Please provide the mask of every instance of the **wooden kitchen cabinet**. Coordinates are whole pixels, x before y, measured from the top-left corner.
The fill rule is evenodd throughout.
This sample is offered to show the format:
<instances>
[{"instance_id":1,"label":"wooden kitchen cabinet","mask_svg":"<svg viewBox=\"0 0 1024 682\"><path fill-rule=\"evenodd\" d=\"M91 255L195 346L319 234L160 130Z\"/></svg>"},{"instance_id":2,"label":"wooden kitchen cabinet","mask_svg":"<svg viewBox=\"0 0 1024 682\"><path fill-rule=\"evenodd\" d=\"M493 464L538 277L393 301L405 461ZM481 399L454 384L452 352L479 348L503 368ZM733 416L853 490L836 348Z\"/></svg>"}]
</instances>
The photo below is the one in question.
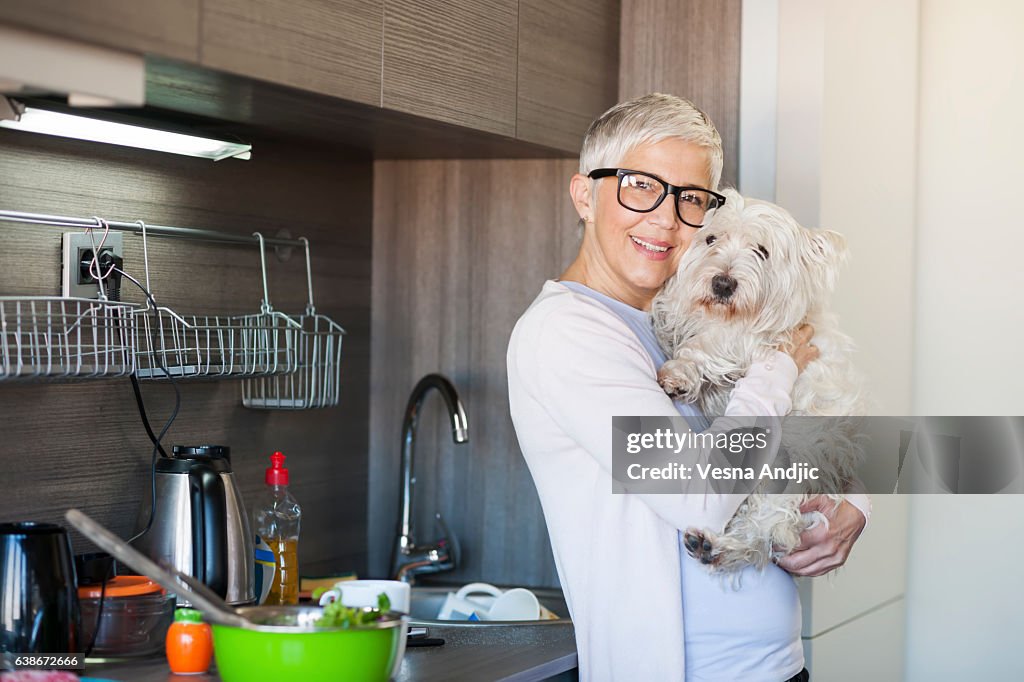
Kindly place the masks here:
<instances>
[{"instance_id":1,"label":"wooden kitchen cabinet","mask_svg":"<svg viewBox=\"0 0 1024 682\"><path fill-rule=\"evenodd\" d=\"M517 0L385 0L383 55L383 107L445 122L513 137L516 127Z\"/></svg>"},{"instance_id":2,"label":"wooden kitchen cabinet","mask_svg":"<svg viewBox=\"0 0 1024 682\"><path fill-rule=\"evenodd\" d=\"M617 102L619 48L620 0L563 0L555 4L545 0L521 0L519 10L518 76L516 138L578 154L585 131L591 121Z\"/></svg>"},{"instance_id":3,"label":"wooden kitchen cabinet","mask_svg":"<svg viewBox=\"0 0 1024 682\"><path fill-rule=\"evenodd\" d=\"M383 20L383 0L288 0L203 0L200 61L205 66L237 74L368 104L381 105L381 51Z\"/></svg>"},{"instance_id":4,"label":"wooden kitchen cabinet","mask_svg":"<svg viewBox=\"0 0 1024 682\"><path fill-rule=\"evenodd\" d=\"M194 62L198 56L199 0L177 0L170 2L163 0L0 0L0 22L60 36L139 53L154 54Z\"/></svg>"}]
</instances>

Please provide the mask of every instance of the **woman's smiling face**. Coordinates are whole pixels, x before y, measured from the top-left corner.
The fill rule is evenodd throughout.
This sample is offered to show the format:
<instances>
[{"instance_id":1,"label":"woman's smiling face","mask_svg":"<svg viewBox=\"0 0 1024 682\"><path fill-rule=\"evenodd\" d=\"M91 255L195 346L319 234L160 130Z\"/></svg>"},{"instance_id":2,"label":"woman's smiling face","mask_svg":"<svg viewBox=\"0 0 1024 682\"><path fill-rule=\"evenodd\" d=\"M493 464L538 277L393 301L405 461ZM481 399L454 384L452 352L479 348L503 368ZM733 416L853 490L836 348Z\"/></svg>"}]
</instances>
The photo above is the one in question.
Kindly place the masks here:
<instances>
[{"instance_id":1,"label":"woman's smiling face","mask_svg":"<svg viewBox=\"0 0 1024 682\"><path fill-rule=\"evenodd\" d=\"M698 230L680 221L675 210L675 197L666 197L658 208L648 213L634 212L620 205L617 198L618 178L610 177L594 181L594 193L584 192L586 198L581 202L579 181L592 182L578 175L574 179L573 195L586 223L581 255L585 262L587 286L639 309L648 309L653 298L668 278L674 274L681 258ZM652 174L674 185L707 188L709 184L708 155L704 149L679 138L669 138L653 144L642 145L625 155L618 167Z\"/></svg>"}]
</instances>

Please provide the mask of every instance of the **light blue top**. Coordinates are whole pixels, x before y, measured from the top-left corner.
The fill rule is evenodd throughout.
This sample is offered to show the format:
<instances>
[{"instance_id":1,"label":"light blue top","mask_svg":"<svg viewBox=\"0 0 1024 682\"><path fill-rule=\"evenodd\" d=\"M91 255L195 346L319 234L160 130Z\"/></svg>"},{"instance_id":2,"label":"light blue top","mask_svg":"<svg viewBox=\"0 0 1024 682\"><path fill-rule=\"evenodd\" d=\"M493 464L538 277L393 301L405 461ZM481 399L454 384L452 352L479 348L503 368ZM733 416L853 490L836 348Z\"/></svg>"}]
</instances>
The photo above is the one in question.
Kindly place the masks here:
<instances>
[{"instance_id":1,"label":"light blue top","mask_svg":"<svg viewBox=\"0 0 1024 682\"><path fill-rule=\"evenodd\" d=\"M799 595L791 575L772 564L762 572L750 566L741 572L738 586L712 575L685 551L682 531L678 535L680 559L686 676L687 682L710 682L743 680L747 682L782 682L797 674L805 665L800 637L802 622ZM649 314L576 282L560 281L566 288L602 303L617 315L635 333L656 367L660 367L667 359L656 339ZM694 404L675 402L677 410L695 430L704 431L711 423Z\"/></svg>"}]
</instances>

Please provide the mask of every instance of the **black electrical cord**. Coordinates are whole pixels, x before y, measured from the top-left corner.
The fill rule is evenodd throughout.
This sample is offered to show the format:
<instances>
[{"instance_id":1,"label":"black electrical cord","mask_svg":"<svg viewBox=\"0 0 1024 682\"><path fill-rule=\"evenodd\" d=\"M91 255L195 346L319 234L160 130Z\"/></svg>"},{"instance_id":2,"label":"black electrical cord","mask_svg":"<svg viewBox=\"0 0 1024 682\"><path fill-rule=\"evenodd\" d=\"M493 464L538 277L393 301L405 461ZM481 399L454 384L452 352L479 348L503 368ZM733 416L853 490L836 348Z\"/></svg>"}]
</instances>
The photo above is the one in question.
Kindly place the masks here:
<instances>
[{"instance_id":1,"label":"black electrical cord","mask_svg":"<svg viewBox=\"0 0 1024 682\"><path fill-rule=\"evenodd\" d=\"M133 372L130 376L132 386L136 402L141 419L148 436L152 443L158 447L161 456L168 457L159 440L153 431L147 416L141 393L141 389L136 374Z\"/></svg>"},{"instance_id":2,"label":"black electrical cord","mask_svg":"<svg viewBox=\"0 0 1024 682\"><path fill-rule=\"evenodd\" d=\"M175 403L173 411L161 430L159 434L155 435L149 423L136 374L132 372L131 379L138 408L145 428L154 446L152 453L150 466L151 480L151 503L147 523L142 530L127 541L129 544L148 533L153 524L156 502L156 486L155 471L158 455L162 454L166 457L166 453L163 449L161 442L178 415L181 404L181 395L179 387L163 360L163 355L158 353L157 357L160 363L160 367L171 384L175 392ZM149 290L136 279L122 270L115 266L112 271L134 283L145 295L149 303L151 311L154 315L158 314L156 302ZM152 329L150 329L151 343L155 344Z\"/></svg>"},{"instance_id":3,"label":"black electrical cord","mask_svg":"<svg viewBox=\"0 0 1024 682\"><path fill-rule=\"evenodd\" d=\"M90 642L83 655L83 658L87 658L91 655L102 625L102 616L108 578L106 574L104 574L101 586L101 591L97 611L95 628ZM116 574L116 562L113 566Z\"/></svg>"},{"instance_id":4,"label":"black electrical cord","mask_svg":"<svg viewBox=\"0 0 1024 682\"><path fill-rule=\"evenodd\" d=\"M144 528L128 540L129 544L148 533L153 524L156 502L156 486L155 471L158 454L166 455L161 442L178 415L181 403L180 389L163 360L162 354L158 354L160 366L175 391L175 403L173 411L158 435L154 433L148 419L136 373L132 373L130 377L139 413L147 434L154 445L150 464L151 486L151 501L148 520ZM158 314L155 300L150 291L136 279L122 270L123 260L106 252L94 261L100 266L107 269L108 276L114 275L114 282L108 293L114 301L120 301L120 277L126 278L137 286L147 298L152 314ZM83 656L86 659L92 652L100 631L108 578L104 573L96 618L96 627L91 640ZM155 340L150 329L151 341ZM116 577L116 561L113 569Z\"/></svg>"},{"instance_id":5,"label":"black electrical cord","mask_svg":"<svg viewBox=\"0 0 1024 682\"><path fill-rule=\"evenodd\" d=\"M121 277L127 277L143 290L151 304L155 306L152 297L140 283L124 273L122 269L123 259L113 254L109 251L104 251L96 263L96 268L93 267L93 256L89 257L88 261L83 261L83 265L88 262L88 273L94 277L96 272L106 270L107 274L100 282L100 286L104 289L109 299L116 302L121 302ZM134 372L130 377L136 402L143 425L151 442L158 447L160 453L164 458L168 456L153 431L146 413L137 376ZM106 285L106 279L110 280L109 286Z\"/></svg>"}]
</instances>

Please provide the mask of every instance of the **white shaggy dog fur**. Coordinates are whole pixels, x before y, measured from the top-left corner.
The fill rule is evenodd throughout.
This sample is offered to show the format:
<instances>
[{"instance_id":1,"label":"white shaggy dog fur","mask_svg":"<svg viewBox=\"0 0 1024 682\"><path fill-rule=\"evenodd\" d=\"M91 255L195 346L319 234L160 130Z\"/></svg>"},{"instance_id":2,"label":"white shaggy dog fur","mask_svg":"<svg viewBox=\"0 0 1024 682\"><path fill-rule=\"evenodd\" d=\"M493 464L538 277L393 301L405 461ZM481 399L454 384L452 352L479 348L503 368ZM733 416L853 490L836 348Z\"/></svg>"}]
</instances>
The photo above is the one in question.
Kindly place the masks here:
<instances>
[{"instance_id":1,"label":"white shaggy dog fur","mask_svg":"<svg viewBox=\"0 0 1024 682\"><path fill-rule=\"evenodd\" d=\"M792 414L843 417L865 414L866 408L861 378L852 363L853 341L839 330L836 316L824 310L845 258L845 241L837 232L803 229L785 210L766 202L746 200L734 190L725 190L726 202L698 234L680 263L678 271L651 304L656 335L670 359L660 370L659 382L670 396L697 402L710 419L723 414L732 386L754 362L763 361L788 340L791 331L805 321L813 325L820 354L798 377L793 392ZM820 468L824 478L797 494L764 494L764 481L749 496L719 536L707 529L689 529L685 535L686 550L716 572L727 573L752 564L762 569L771 559L791 553L811 520L798 511L810 492L846 490L861 459L854 419L807 419L784 422L782 446L795 461L809 462ZM832 494L837 503L843 496Z\"/></svg>"}]
</instances>

